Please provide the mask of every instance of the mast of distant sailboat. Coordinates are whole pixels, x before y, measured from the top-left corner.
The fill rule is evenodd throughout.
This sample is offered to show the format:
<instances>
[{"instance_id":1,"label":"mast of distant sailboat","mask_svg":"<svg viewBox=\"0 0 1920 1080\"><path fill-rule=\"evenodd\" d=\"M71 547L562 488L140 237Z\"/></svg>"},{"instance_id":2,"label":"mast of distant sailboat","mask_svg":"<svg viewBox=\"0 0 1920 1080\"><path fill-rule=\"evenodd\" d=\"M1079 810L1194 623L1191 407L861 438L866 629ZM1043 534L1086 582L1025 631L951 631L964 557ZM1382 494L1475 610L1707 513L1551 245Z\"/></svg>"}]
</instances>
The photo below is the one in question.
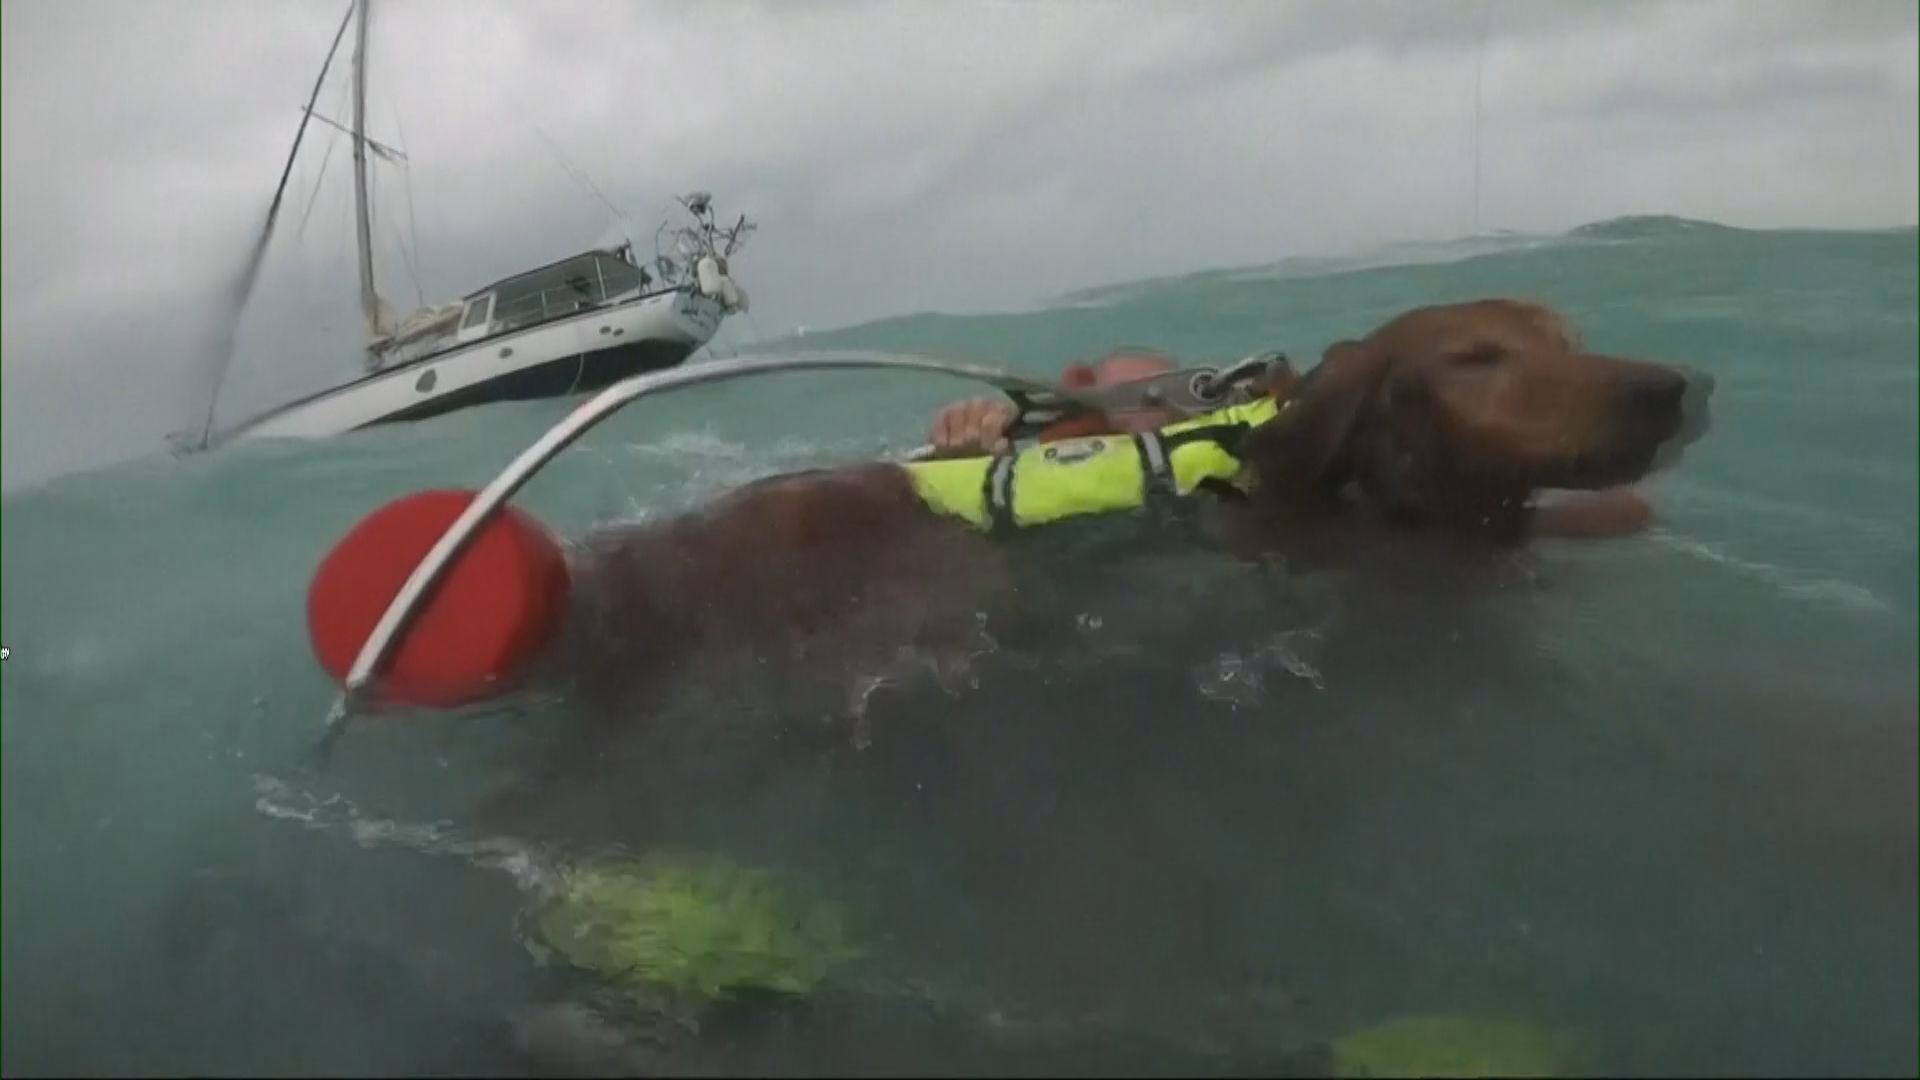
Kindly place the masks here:
<instances>
[{"instance_id":1,"label":"mast of distant sailboat","mask_svg":"<svg viewBox=\"0 0 1920 1080\"><path fill-rule=\"evenodd\" d=\"M378 359L371 346L383 333L373 273L370 214L367 186L366 140L365 129L366 82L369 0L356 0L358 19L354 60L352 140L355 175L355 202L361 300L368 333L366 364L370 371L378 366Z\"/></svg>"}]
</instances>

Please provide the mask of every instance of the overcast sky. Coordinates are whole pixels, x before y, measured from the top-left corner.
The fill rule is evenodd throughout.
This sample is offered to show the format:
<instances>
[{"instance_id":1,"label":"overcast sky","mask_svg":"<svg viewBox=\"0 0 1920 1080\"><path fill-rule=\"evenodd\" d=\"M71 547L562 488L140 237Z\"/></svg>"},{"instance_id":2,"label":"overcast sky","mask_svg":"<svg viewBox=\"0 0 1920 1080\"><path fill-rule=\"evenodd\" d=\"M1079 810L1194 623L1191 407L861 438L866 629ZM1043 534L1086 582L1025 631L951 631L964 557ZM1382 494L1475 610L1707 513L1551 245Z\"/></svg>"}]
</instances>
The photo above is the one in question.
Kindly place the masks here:
<instances>
[{"instance_id":1,"label":"overcast sky","mask_svg":"<svg viewBox=\"0 0 1920 1080\"><path fill-rule=\"evenodd\" d=\"M1473 228L1475 70L1483 80L1482 228L1552 231L1623 213L1672 213L1752 226L1912 224L1916 201L1916 7L1911 0L1723 0L1712 2L1070 0L654 3L631 0L385 0L374 5L370 133L408 153L409 168L376 167L383 292L398 306L455 296L494 278L606 240L618 221L571 173L584 174L649 237L678 191L710 189L723 215L745 210L762 225L735 265L765 336L920 310L973 311L1019 306L1091 284L1468 234ZM4 455L7 487L63 469L151 451L193 416L209 324L259 222L346 0L6 0L1 13ZM222 421L354 372L355 291L344 139L311 127ZM319 108L344 122L348 37Z\"/></svg>"}]
</instances>

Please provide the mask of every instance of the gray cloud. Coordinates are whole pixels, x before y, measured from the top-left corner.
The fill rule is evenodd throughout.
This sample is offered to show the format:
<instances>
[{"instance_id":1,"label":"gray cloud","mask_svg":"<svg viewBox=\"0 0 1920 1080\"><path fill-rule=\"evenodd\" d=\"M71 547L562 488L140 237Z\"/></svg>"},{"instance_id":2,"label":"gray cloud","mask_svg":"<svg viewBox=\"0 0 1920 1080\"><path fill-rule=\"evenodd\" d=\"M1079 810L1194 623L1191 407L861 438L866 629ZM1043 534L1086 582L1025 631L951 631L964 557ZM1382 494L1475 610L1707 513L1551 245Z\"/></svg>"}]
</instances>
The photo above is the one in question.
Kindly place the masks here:
<instances>
[{"instance_id":1,"label":"gray cloud","mask_svg":"<svg viewBox=\"0 0 1920 1080\"><path fill-rule=\"evenodd\" d=\"M379 172L383 289L397 304L461 294L493 278L603 240L617 222L556 160L547 139L628 214L644 241L675 192L701 186L763 224L738 266L756 301L752 324L770 335L909 311L1004 308L1099 283L1464 234L1472 228L1475 65L1483 87L1482 225L1550 231L1621 213L1677 213L1748 225L1872 226L1912 221L1916 196L1916 10L1907 0L1630 2L1058 2L633 4L611 0L390 0L376 5L371 108L375 136L404 146L411 165ZM161 433L186 423L217 297L257 226L343 0L266 4L237 0L18 0L0 7L4 252L5 484L157 447ZM226 420L353 371L356 323L345 149L338 135L314 127L225 401ZM320 109L344 120L345 50ZM335 147L306 228L294 235L328 143ZM407 233L418 236L418 267L400 258Z\"/></svg>"}]
</instances>

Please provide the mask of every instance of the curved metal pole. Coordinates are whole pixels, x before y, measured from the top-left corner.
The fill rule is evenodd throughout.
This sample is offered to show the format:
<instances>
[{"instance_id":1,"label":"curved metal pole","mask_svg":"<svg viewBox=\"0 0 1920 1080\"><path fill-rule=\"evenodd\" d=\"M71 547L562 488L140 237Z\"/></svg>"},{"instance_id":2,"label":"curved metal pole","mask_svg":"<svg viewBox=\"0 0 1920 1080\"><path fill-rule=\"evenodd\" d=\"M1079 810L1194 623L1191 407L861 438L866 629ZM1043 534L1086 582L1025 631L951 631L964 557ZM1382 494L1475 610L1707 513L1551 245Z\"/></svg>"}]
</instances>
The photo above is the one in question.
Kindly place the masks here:
<instances>
[{"instance_id":1,"label":"curved metal pole","mask_svg":"<svg viewBox=\"0 0 1920 1080\"><path fill-rule=\"evenodd\" d=\"M613 385L579 407L519 455L479 493L417 565L375 625L348 672L343 688L328 715L325 732L316 749L323 762L350 721L352 710L422 598L485 520L549 461L593 426L636 399L663 391L769 373L837 369L887 369L932 372L982 382L1002 390L1078 401L1077 393L994 369L904 355L857 352L842 352L803 357L739 359L634 376Z\"/></svg>"}]
</instances>

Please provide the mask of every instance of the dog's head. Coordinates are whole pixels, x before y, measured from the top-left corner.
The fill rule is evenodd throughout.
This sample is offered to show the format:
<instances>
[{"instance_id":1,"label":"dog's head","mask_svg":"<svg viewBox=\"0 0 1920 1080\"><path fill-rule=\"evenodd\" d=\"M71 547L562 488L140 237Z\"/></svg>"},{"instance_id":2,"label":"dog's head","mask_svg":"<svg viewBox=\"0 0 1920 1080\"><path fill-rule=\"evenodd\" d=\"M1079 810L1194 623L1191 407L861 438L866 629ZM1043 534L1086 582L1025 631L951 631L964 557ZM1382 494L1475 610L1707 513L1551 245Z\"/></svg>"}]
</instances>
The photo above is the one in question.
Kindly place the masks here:
<instances>
[{"instance_id":1,"label":"dog's head","mask_svg":"<svg viewBox=\"0 0 1920 1080\"><path fill-rule=\"evenodd\" d=\"M1598 489L1631 483L1674 461L1680 449L1705 434L1711 378L1683 368L1587 352L1570 324L1552 310L1522 301L1488 300L1414 309L1360 339L1330 346L1318 367L1282 391L1286 411L1250 436L1243 451L1261 487L1275 486L1290 498L1333 499L1350 490L1390 517L1439 526L1474 528L1517 520L1529 499L1541 489Z\"/></svg>"}]
</instances>

